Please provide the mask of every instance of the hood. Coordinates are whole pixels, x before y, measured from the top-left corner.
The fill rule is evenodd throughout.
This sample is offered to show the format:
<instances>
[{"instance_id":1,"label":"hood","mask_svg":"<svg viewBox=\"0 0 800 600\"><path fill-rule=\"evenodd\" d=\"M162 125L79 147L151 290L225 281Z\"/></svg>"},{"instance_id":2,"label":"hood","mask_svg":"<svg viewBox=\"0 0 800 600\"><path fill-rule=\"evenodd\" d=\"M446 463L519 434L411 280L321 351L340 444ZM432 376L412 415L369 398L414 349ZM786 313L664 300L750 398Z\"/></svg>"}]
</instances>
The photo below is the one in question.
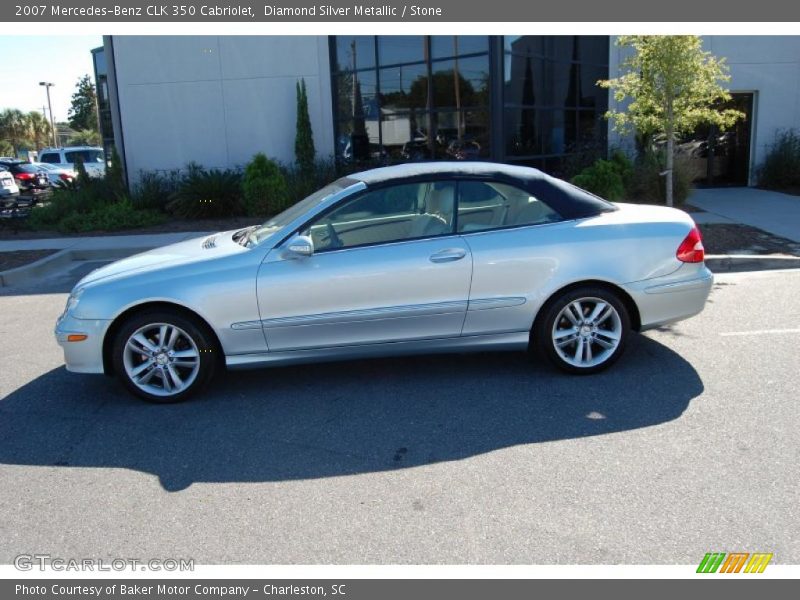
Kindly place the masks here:
<instances>
[{"instance_id":1,"label":"hood","mask_svg":"<svg viewBox=\"0 0 800 600\"><path fill-rule=\"evenodd\" d=\"M232 240L232 236L238 229L195 238L161 247L116 261L93 271L78 282L76 288L103 280L123 276L146 273L177 266L216 259L226 256L250 251Z\"/></svg>"}]
</instances>

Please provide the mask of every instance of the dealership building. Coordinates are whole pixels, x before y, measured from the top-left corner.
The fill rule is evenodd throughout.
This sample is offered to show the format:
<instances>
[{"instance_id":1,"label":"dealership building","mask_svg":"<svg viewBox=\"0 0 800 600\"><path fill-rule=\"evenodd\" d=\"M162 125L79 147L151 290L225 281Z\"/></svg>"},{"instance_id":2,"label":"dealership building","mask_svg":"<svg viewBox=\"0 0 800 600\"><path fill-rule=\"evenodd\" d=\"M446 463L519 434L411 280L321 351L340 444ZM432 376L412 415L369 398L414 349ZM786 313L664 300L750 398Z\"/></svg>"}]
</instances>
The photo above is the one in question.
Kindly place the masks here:
<instances>
[{"instance_id":1,"label":"dealership building","mask_svg":"<svg viewBox=\"0 0 800 600\"><path fill-rule=\"evenodd\" d=\"M191 161L209 168L243 167L257 151L283 162L293 161L296 111L296 82L304 79L317 154L365 164L441 159L479 159L529 165L557 174L579 156L633 143L615 133L603 115L615 103L609 91L597 88L596 81L617 76L622 53L610 36L109 36L95 56L104 143L116 145L132 182L141 172L180 169ZM702 126L678 145L690 162L698 185L754 185L756 171L779 130L800 127L800 36L705 36L705 48L728 62L733 105L747 115L728 133Z\"/></svg>"}]
</instances>

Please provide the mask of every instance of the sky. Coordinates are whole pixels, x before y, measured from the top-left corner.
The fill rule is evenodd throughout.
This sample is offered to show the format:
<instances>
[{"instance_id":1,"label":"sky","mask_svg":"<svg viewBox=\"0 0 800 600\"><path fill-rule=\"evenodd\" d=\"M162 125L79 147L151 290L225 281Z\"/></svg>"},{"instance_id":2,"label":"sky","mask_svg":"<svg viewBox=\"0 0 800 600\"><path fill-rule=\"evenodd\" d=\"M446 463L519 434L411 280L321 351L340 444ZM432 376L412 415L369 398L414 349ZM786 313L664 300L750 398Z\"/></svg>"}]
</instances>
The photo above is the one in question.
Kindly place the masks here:
<instances>
[{"instance_id":1,"label":"sky","mask_svg":"<svg viewBox=\"0 0 800 600\"><path fill-rule=\"evenodd\" d=\"M0 109L17 108L26 112L37 110L41 112L43 106L47 107L46 89L38 84L41 80L56 84L50 90L55 121L66 121L72 95L79 78L88 73L94 82L91 49L102 46L102 36L86 36L13 36L0 35L0 55L3 59L0 63Z\"/></svg>"}]
</instances>

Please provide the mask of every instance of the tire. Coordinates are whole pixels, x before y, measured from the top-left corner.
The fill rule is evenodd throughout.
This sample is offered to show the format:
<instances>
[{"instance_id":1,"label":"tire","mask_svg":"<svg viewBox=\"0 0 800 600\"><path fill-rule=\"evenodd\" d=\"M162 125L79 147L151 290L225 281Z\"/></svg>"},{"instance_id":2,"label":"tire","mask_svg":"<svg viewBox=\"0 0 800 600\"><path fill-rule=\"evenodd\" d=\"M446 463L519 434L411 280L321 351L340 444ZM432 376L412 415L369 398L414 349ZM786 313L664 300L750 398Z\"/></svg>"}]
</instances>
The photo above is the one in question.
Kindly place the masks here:
<instances>
[{"instance_id":1,"label":"tire","mask_svg":"<svg viewBox=\"0 0 800 600\"><path fill-rule=\"evenodd\" d=\"M125 387L136 396L153 403L174 403L186 400L201 390L213 377L218 360L218 347L215 336L206 325L199 320L175 311L161 309L134 314L124 322L118 331L112 346L112 360L115 373Z\"/></svg>"},{"instance_id":2,"label":"tire","mask_svg":"<svg viewBox=\"0 0 800 600\"><path fill-rule=\"evenodd\" d=\"M588 286L567 291L549 301L543 310L541 318L537 319L532 332L532 342L539 354L545 356L557 369L574 374L592 374L606 369L616 362L624 351L631 329L630 315L623 301L614 292L602 287Z\"/></svg>"}]
</instances>

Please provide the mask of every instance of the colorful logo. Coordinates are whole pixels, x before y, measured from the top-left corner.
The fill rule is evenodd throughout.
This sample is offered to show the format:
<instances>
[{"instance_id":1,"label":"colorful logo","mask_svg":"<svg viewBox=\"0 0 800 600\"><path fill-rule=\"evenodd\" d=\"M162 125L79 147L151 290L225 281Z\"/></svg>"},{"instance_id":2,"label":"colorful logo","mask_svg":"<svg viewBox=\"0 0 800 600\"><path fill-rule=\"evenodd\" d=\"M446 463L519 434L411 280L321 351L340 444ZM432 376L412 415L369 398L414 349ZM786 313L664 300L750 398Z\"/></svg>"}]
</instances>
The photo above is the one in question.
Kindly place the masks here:
<instances>
[{"instance_id":1,"label":"colorful logo","mask_svg":"<svg viewBox=\"0 0 800 600\"><path fill-rule=\"evenodd\" d=\"M773 556L773 553L706 553L695 572L699 573L763 573Z\"/></svg>"}]
</instances>

